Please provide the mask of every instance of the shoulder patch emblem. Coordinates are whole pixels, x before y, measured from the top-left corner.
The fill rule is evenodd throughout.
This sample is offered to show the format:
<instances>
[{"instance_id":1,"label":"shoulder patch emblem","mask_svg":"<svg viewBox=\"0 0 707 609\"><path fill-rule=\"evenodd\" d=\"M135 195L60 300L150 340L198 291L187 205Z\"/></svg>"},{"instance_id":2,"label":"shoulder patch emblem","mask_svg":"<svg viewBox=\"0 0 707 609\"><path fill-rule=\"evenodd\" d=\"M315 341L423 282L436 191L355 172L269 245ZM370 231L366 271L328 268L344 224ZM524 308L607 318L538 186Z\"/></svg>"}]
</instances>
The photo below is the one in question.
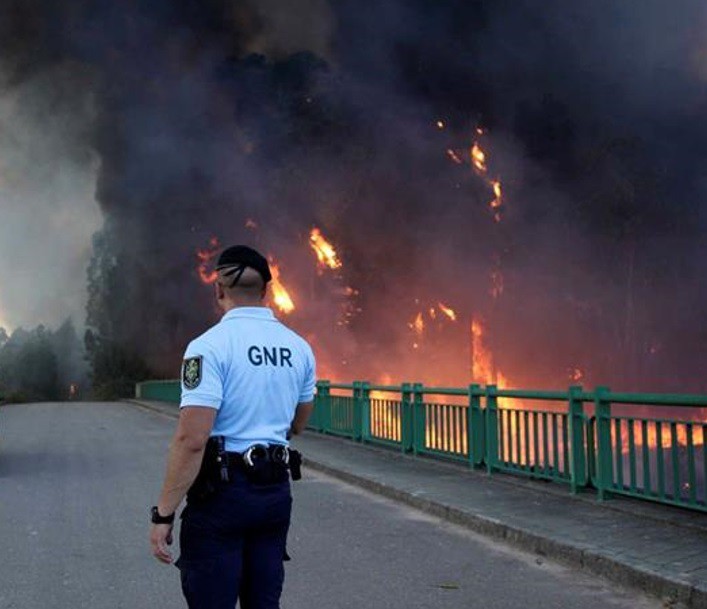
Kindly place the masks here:
<instances>
[{"instance_id":1,"label":"shoulder patch emblem","mask_svg":"<svg viewBox=\"0 0 707 609\"><path fill-rule=\"evenodd\" d=\"M200 383L202 379L202 356L196 356L194 357L186 358L183 363L182 370L182 382L184 387L189 390L195 389Z\"/></svg>"}]
</instances>

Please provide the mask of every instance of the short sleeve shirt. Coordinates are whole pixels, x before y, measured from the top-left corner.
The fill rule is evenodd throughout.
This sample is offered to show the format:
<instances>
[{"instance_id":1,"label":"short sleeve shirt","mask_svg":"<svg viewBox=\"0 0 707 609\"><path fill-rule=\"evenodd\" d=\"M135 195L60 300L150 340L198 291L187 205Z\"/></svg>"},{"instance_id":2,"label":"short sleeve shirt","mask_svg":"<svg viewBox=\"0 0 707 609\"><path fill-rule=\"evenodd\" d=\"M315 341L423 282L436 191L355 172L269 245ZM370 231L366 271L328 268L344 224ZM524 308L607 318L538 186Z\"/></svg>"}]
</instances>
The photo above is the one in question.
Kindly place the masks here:
<instances>
[{"instance_id":1,"label":"short sleeve shirt","mask_svg":"<svg viewBox=\"0 0 707 609\"><path fill-rule=\"evenodd\" d=\"M186 350L182 370L182 384L181 407L189 406L215 408L217 412L212 435L225 435L227 451L242 452L255 443L287 445L287 435L298 403L311 402L314 396L316 377L315 359L311 347L304 339L276 319L271 310L265 307L238 307L226 313L221 321L189 344Z\"/></svg>"}]
</instances>

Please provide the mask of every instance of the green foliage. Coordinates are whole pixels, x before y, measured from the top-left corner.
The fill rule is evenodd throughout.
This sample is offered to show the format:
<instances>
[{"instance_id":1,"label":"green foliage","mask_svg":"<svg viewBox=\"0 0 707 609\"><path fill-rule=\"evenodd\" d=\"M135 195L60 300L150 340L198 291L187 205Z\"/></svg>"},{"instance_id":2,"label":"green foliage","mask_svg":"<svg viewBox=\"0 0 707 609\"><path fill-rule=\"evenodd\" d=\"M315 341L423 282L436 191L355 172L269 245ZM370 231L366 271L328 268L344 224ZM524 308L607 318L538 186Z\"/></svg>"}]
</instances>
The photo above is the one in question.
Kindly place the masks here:
<instances>
[{"instance_id":1,"label":"green foliage","mask_svg":"<svg viewBox=\"0 0 707 609\"><path fill-rule=\"evenodd\" d=\"M70 392L73 385L75 394L84 381L85 362L83 356L83 349L71 320L66 320L58 330L54 332L41 325L30 331L19 328L10 335L0 327L0 399L8 402L51 401L77 397Z\"/></svg>"},{"instance_id":2,"label":"green foliage","mask_svg":"<svg viewBox=\"0 0 707 609\"><path fill-rule=\"evenodd\" d=\"M88 328L84 336L84 347L90 370L89 374L92 387L92 395L95 399L108 400L134 396L135 383L153 377L152 373L142 356L127 344L128 336L127 329L131 313L130 307L125 306L130 286L123 273L118 272L121 262L113 233L108 227L93 236L93 255L88 268L87 278L88 298L86 310Z\"/></svg>"},{"instance_id":3,"label":"green foliage","mask_svg":"<svg viewBox=\"0 0 707 609\"><path fill-rule=\"evenodd\" d=\"M7 401L44 400L54 400L59 398L59 379L57 369L57 358L51 342L51 332L40 326L29 332L18 329L6 340L0 350L0 388Z\"/></svg>"},{"instance_id":4,"label":"green foliage","mask_svg":"<svg viewBox=\"0 0 707 609\"><path fill-rule=\"evenodd\" d=\"M134 396L135 384L140 381L152 378L152 374L148 366L142 358L115 341L97 336L91 330L87 330L85 336L85 345L88 358L91 368L92 394L95 399L108 400Z\"/></svg>"}]
</instances>

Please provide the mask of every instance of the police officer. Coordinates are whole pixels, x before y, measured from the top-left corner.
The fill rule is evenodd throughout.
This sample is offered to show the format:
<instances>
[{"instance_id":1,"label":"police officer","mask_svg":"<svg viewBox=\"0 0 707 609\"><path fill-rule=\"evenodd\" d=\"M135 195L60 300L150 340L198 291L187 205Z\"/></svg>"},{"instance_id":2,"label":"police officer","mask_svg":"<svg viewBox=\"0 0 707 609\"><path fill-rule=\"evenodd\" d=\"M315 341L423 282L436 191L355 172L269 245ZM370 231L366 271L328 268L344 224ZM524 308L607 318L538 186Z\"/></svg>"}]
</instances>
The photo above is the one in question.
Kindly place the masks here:
<instances>
[{"instance_id":1,"label":"police officer","mask_svg":"<svg viewBox=\"0 0 707 609\"><path fill-rule=\"evenodd\" d=\"M315 386L315 361L309 343L278 321L263 302L271 275L266 258L247 246L235 246L227 249L218 257L215 296L224 314L220 322L188 344L182 368L182 395L178 425L171 444L164 483L157 505L153 506L150 539L154 557L167 564L173 561L170 549L175 512L186 495L187 504L181 515L179 566L183 591L190 609L234 609L238 600L242 609L279 609L292 501L287 470L294 453L287 448L290 435L302 432L311 413Z\"/></svg>"}]
</instances>

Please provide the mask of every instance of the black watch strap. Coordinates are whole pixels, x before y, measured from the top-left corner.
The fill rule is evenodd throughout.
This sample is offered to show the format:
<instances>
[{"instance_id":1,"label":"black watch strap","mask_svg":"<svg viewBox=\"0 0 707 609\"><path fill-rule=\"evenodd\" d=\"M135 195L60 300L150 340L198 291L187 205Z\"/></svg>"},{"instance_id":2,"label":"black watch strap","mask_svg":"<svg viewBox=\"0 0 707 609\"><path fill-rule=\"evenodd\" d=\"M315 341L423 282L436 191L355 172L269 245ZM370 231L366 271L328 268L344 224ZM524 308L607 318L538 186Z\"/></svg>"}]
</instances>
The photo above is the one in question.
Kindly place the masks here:
<instances>
[{"instance_id":1,"label":"black watch strap","mask_svg":"<svg viewBox=\"0 0 707 609\"><path fill-rule=\"evenodd\" d=\"M151 516L151 522L154 524L173 524L175 517L175 513L165 516L160 515L159 511L157 506L152 506L150 510Z\"/></svg>"}]
</instances>

